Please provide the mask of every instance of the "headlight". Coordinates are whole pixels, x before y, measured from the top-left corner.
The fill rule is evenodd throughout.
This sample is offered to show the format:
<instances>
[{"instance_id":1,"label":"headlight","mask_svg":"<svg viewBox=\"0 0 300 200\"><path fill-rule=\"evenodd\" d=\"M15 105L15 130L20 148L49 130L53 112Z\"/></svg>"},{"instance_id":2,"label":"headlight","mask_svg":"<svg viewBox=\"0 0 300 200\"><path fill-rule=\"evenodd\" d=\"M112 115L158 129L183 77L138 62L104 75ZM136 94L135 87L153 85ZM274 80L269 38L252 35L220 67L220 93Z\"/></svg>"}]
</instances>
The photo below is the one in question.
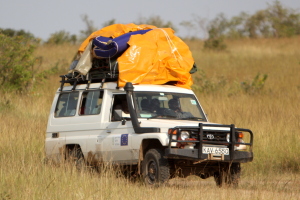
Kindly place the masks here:
<instances>
[{"instance_id":1,"label":"headlight","mask_svg":"<svg viewBox=\"0 0 300 200\"><path fill-rule=\"evenodd\" d=\"M230 142L230 133L228 133L226 137L227 142Z\"/></svg>"},{"instance_id":2,"label":"headlight","mask_svg":"<svg viewBox=\"0 0 300 200\"><path fill-rule=\"evenodd\" d=\"M187 131L181 131L180 136L182 140L185 140L189 138L190 136L189 132Z\"/></svg>"}]
</instances>

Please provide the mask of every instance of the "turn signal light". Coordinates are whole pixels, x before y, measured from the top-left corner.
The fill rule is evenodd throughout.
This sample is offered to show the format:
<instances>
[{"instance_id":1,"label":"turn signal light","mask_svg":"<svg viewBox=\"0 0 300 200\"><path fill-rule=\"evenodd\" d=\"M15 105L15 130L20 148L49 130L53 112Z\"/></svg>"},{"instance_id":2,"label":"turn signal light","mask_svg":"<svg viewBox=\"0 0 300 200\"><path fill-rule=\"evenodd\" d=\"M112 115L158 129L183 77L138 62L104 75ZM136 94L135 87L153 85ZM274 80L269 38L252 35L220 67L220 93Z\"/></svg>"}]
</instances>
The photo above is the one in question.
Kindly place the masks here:
<instances>
[{"instance_id":1,"label":"turn signal light","mask_svg":"<svg viewBox=\"0 0 300 200\"><path fill-rule=\"evenodd\" d=\"M169 129L168 132L169 135L177 135L177 129Z\"/></svg>"},{"instance_id":2,"label":"turn signal light","mask_svg":"<svg viewBox=\"0 0 300 200\"><path fill-rule=\"evenodd\" d=\"M238 132L238 138L243 138L244 136L245 135L241 132Z\"/></svg>"},{"instance_id":3,"label":"turn signal light","mask_svg":"<svg viewBox=\"0 0 300 200\"><path fill-rule=\"evenodd\" d=\"M237 132L237 142L242 143L244 142L242 138L244 137L244 134L241 132ZM234 146L238 147L241 146L239 145L241 144L238 144Z\"/></svg>"}]
</instances>

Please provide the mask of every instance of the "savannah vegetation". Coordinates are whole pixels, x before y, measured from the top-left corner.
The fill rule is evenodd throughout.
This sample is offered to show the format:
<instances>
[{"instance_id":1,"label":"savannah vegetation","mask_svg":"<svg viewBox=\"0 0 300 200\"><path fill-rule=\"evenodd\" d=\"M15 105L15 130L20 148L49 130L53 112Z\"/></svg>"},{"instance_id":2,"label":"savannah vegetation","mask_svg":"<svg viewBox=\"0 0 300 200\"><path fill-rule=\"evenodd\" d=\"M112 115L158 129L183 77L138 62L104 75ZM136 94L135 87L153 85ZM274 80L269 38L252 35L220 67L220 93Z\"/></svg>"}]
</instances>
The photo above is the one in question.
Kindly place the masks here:
<instances>
[{"instance_id":1,"label":"savannah vegetation","mask_svg":"<svg viewBox=\"0 0 300 200\"><path fill-rule=\"evenodd\" d=\"M138 182L133 182L120 175L118 170L114 170L109 166L103 166L100 172L89 169L77 171L75 167L67 163L60 165L44 164L44 140L48 115L55 91L59 86L59 75L66 73L73 57L79 47L78 43L72 41L61 43L42 43L30 34L8 36L2 32L0 42L0 83L0 199L186 199L299 199L300 171L300 162L299 158L300 146L300 101L300 54L299 47L300 41L299 30L294 23L292 27L299 31L289 35L276 34L265 36L257 31L258 37L245 36L236 38L229 37L226 31L216 37L210 37L206 40L191 38L185 39L193 54L198 70L193 76L194 84L192 88L200 101L210 121L227 124L234 124L239 127L251 129L254 133L254 162L242 164L242 176L238 188L217 188L212 178L203 181L198 177L178 178L172 179L167 185L157 188L149 188ZM223 47L207 45L207 41L212 38Z\"/></svg>"}]
</instances>

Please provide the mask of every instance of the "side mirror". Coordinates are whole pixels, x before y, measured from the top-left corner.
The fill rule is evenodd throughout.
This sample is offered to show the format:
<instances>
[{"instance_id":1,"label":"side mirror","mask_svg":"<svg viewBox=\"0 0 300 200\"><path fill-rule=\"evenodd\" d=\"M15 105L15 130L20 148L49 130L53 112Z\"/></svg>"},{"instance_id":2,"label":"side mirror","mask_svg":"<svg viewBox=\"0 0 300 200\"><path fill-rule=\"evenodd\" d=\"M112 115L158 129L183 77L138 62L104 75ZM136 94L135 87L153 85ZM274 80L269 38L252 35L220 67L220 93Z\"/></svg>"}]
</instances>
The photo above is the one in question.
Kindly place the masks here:
<instances>
[{"instance_id":1,"label":"side mirror","mask_svg":"<svg viewBox=\"0 0 300 200\"><path fill-rule=\"evenodd\" d=\"M113 117L114 121L121 121L122 119L122 110L120 109L115 109L113 112Z\"/></svg>"}]
</instances>

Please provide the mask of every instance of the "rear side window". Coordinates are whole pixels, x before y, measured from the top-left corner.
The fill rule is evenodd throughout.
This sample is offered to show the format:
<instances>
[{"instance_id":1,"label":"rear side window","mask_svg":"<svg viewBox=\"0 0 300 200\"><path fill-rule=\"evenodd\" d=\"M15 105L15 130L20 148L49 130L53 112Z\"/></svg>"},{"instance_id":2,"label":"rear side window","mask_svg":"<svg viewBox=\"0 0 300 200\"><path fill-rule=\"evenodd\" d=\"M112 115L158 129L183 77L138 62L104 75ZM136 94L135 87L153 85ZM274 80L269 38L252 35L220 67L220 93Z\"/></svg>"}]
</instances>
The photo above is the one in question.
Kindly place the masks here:
<instances>
[{"instance_id":1,"label":"rear side window","mask_svg":"<svg viewBox=\"0 0 300 200\"><path fill-rule=\"evenodd\" d=\"M101 109L103 95L103 91L99 91L87 91L83 92L82 97L80 110L79 115L95 115L100 113Z\"/></svg>"},{"instance_id":2,"label":"rear side window","mask_svg":"<svg viewBox=\"0 0 300 200\"><path fill-rule=\"evenodd\" d=\"M66 117L73 116L76 114L76 110L78 99L79 93L77 92L74 92L70 93L63 93L59 96L55 111L55 117Z\"/></svg>"}]
</instances>

